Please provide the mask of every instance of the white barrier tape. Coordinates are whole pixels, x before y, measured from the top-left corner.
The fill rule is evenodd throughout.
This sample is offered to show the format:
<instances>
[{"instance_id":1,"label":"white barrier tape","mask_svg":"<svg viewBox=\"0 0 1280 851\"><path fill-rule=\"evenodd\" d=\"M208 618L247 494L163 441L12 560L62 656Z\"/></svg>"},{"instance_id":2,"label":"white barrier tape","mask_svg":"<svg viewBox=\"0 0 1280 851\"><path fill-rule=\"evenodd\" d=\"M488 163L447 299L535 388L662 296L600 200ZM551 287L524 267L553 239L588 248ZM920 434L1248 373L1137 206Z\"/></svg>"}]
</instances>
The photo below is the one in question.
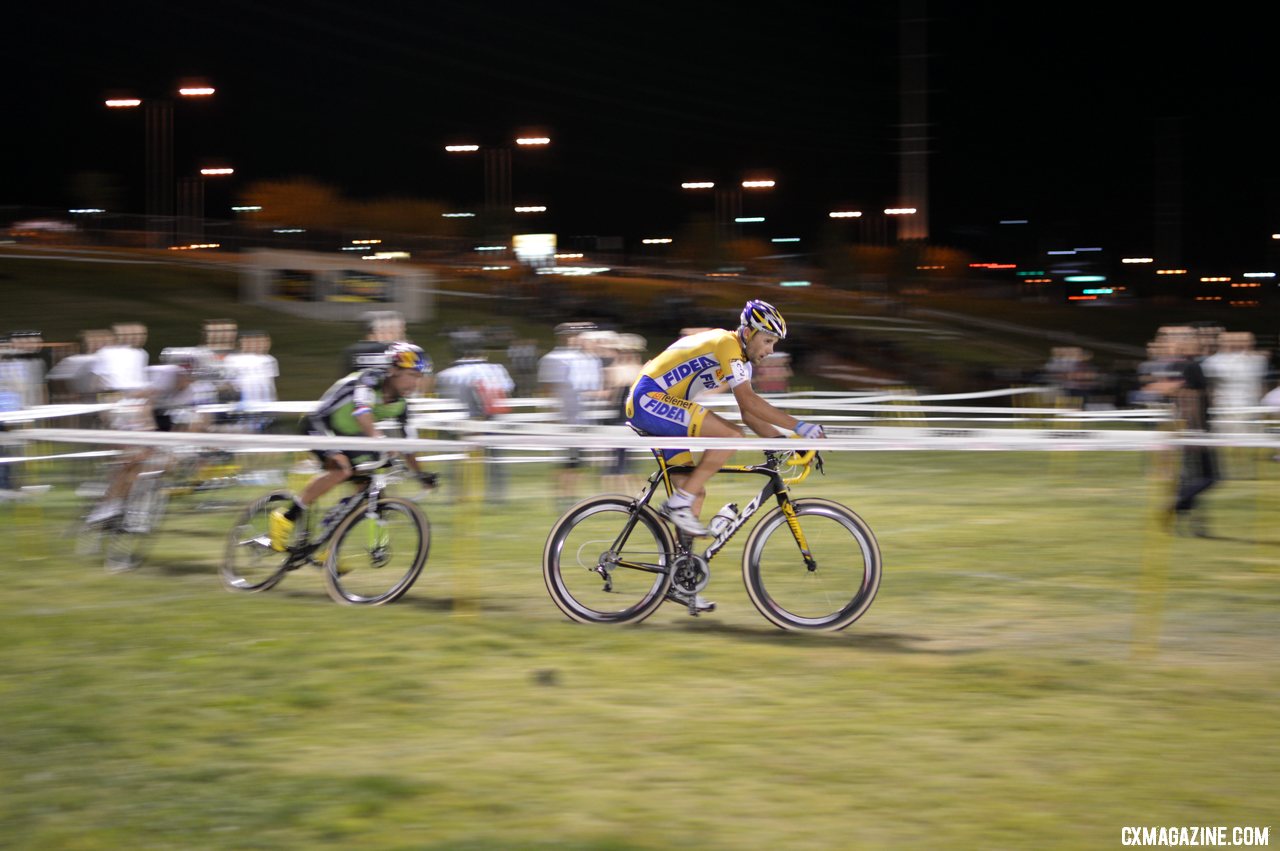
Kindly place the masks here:
<instances>
[{"instance_id":1,"label":"white barrier tape","mask_svg":"<svg viewBox=\"0 0 1280 851\"><path fill-rule=\"evenodd\" d=\"M9 437L19 440L161 447L260 448L267 447L285 452L318 449L341 449L366 450L371 452L390 451L410 452L426 449L456 450L460 447L473 445L466 442L407 438L384 438L288 435L275 435L205 432L118 431L111 430L31 428L7 433Z\"/></svg>"},{"instance_id":2,"label":"white barrier tape","mask_svg":"<svg viewBox=\"0 0 1280 851\"><path fill-rule=\"evenodd\" d=\"M965 394L941 394L929 396L869 396L861 394L834 394L828 399L800 399L786 396L766 395L766 399L781 408L873 414L950 414L967 415L982 421L982 415L1032 419L1119 421L1168 419L1170 415L1165 407L1091 410L1085 409L955 406L916 404L923 401L988 398L1040 391L1045 388L1016 388ZM0 423L23 423L100 413L115 409L119 405L95 403L50 405L0 414ZM315 402L295 401L248 405L226 404L199 406L202 413L227 413L248 415L287 414L301 415L314 410ZM540 397L509 399L510 407L541 409L529 414L510 413L492 423L511 419L555 421L558 407L554 400ZM411 399L410 410L412 414L433 413L443 417L466 417L466 407L448 397ZM1238 417L1260 418L1280 415L1280 408L1262 406L1212 408L1210 414L1217 419L1234 421ZM736 410L736 402L728 393L700 397L698 402L708 408ZM598 409L587 411L591 419L611 418L615 412Z\"/></svg>"},{"instance_id":3,"label":"white barrier tape","mask_svg":"<svg viewBox=\"0 0 1280 851\"><path fill-rule=\"evenodd\" d=\"M120 453L116 450L97 450L90 451L67 453L53 455L31 456L0 457L0 465L28 463L46 461L72 459L97 458L114 457Z\"/></svg>"},{"instance_id":4,"label":"white barrier tape","mask_svg":"<svg viewBox=\"0 0 1280 851\"><path fill-rule=\"evenodd\" d=\"M1280 434L1234 433L1205 434L1184 432L1115 430L841 427L827 439L642 437L619 425L536 435L476 433L461 442L412 438L321 437L282 435L116 431L80 429L29 429L8 434L22 440L122 445L274 448L286 452L314 449L341 449L414 452L426 449L473 449L487 447L529 451L566 448L606 448L780 450L864 451L869 450L1020 451L1102 450L1117 451L1145 451L1191 445L1280 448Z\"/></svg>"}]
</instances>

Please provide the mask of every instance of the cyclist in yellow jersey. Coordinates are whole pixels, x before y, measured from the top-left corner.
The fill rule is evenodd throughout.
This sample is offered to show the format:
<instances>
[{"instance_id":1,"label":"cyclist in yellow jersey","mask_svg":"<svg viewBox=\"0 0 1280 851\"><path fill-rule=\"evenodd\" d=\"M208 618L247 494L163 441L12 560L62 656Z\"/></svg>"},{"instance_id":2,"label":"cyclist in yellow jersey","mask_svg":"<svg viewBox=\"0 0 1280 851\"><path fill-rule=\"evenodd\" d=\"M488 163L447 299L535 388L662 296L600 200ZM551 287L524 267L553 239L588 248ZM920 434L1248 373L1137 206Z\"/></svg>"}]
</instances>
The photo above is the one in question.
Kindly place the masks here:
<instances>
[{"instance_id":1,"label":"cyclist in yellow jersey","mask_svg":"<svg viewBox=\"0 0 1280 851\"><path fill-rule=\"evenodd\" d=\"M698 396L727 384L738 404L744 424L761 437L779 437L781 428L807 438L825 437L820 425L803 422L780 410L754 392L751 383L753 369L772 353L777 343L786 337L786 323L777 309L762 300L750 300L744 307L737 331L714 329L683 338L647 363L629 393L625 411L632 425L653 436L742 437L743 430L694 401ZM709 479L732 457L733 449L707 449L690 475L676 478L674 493L659 509L683 534L698 537L710 534L699 518ZM661 450L669 463L681 465L692 463L690 449Z\"/></svg>"}]
</instances>

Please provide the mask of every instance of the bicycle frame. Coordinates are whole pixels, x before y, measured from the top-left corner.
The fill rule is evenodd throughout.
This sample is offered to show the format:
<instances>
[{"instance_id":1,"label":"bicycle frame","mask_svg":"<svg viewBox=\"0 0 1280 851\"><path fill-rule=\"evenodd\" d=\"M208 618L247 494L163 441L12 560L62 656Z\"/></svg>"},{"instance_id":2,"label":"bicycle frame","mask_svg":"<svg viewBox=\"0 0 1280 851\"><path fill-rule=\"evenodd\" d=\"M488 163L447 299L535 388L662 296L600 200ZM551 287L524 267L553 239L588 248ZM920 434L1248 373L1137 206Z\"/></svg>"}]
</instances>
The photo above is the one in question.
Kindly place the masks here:
<instances>
[{"instance_id":1,"label":"bicycle frame","mask_svg":"<svg viewBox=\"0 0 1280 851\"><path fill-rule=\"evenodd\" d=\"M816 458L816 451L812 451L792 455L792 465L803 467L802 471L793 477L784 477L777 467L781 460L774 456L761 465L731 465L720 468L719 473L764 475L769 478L761 490L738 515L734 522L717 534L701 556L708 563L760 508L769 497L775 497L809 569L813 571L816 567L790 498L790 486L807 479ZM672 475L692 472L694 468L686 465L670 466L659 452L654 452L659 468L650 478L648 488L637 500L637 504L647 504L661 483L668 497L674 490ZM619 541L628 536L634 524L634 518L624 529ZM677 551L689 549L678 542Z\"/></svg>"},{"instance_id":2,"label":"bicycle frame","mask_svg":"<svg viewBox=\"0 0 1280 851\"><path fill-rule=\"evenodd\" d=\"M320 522L321 535L313 540L309 535L306 543L290 553L289 564L297 567L327 543L336 529L349 517L362 511L371 515L375 512L378 499L387 488L396 469L379 462L375 465L371 463L357 465L356 470L360 475L352 481L360 489L341 500L327 511ZM376 527L372 524L368 527L369 545L372 549L378 544Z\"/></svg>"}]
</instances>

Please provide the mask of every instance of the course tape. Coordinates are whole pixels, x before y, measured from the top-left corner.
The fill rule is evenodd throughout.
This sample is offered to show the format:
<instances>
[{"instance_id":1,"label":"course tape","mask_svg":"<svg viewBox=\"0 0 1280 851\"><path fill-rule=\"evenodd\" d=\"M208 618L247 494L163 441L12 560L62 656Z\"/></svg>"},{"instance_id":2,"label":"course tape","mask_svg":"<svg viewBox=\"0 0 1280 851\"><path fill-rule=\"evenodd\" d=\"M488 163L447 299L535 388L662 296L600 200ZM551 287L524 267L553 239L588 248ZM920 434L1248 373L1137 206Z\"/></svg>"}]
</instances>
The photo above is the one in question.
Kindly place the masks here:
<instances>
[{"instance_id":1,"label":"course tape","mask_svg":"<svg viewBox=\"0 0 1280 851\"><path fill-rule=\"evenodd\" d=\"M841 427L830 430L828 438L817 440L786 438L681 438L640 436L621 426L601 426L532 434L471 433L453 440L389 437L384 438L181 432L118 431L90 429L30 428L2 433L5 440L135 446L275 450L283 452L341 448L411 452L490 448L520 451L544 451L550 449L672 448L757 450L887 451L1146 451L1188 446L1230 446L1280 449L1280 434L1179 432L1158 430L1087 429Z\"/></svg>"},{"instance_id":2,"label":"course tape","mask_svg":"<svg viewBox=\"0 0 1280 851\"><path fill-rule=\"evenodd\" d=\"M1191 445L1278 448L1276 408L1258 407L1218 410L1220 429L1209 433L1172 431L1169 410L1163 406L1125 410L927 405L921 403L1047 394L1053 387L1020 387L974 393L923 395L845 392L811 392L768 395L778 407L828 412L819 417L829 436L823 441L747 438L664 438L639 436L623 425L570 425L558 422L554 401L542 397L511 399L513 413L485 421L469 419L466 409L453 399L434 397L411 400L411 429L446 433L450 439L318 437L236 432L234 423L200 433L23 427L0 432L0 443L39 440L106 445L197 446L247 452L284 452L341 448L420 452L431 448L455 452L486 448L531 451L554 449L587 449L728 448L749 450L819 448L828 451L911 450L1047 451L1080 450L1145 451ZM0 423L19 425L98 414L118 406L110 404L60 404L0 414ZM211 405L200 408L207 413L254 414L302 414L313 409L315 402L303 401L250 405ZM699 398L708 407L737 411L729 393ZM894 426L856 425L888 413ZM1128 427L1098 428L1104 421ZM985 427L952 425L963 422L979 423Z\"/></svg>"}]
</instances>

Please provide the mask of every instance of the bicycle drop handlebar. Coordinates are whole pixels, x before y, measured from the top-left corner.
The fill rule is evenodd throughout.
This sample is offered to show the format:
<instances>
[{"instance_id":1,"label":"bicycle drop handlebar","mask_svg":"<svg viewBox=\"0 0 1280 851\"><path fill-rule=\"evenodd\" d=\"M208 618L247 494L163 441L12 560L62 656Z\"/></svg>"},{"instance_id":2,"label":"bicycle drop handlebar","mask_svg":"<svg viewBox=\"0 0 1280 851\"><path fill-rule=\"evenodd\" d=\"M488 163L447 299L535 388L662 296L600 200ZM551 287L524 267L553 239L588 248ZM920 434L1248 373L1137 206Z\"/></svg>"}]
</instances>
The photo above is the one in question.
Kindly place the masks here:
<instances>
[{"instance_id":1,"label":"bicycle drop handlebar","mask_svg":"<svg viewBox=\"0 0 1280 851\"><path fill-rule=\"evenodd\" d=\"M786 450L776 451L766 451L766 457L769 463L776 469L782 465L801 468L795 475L783 478L783 482L789 486L803 482L810 474L815 466L821 473L823 465L820 453L815 449L798 452L794 452Z\"/></svg>"}]
</instances>

